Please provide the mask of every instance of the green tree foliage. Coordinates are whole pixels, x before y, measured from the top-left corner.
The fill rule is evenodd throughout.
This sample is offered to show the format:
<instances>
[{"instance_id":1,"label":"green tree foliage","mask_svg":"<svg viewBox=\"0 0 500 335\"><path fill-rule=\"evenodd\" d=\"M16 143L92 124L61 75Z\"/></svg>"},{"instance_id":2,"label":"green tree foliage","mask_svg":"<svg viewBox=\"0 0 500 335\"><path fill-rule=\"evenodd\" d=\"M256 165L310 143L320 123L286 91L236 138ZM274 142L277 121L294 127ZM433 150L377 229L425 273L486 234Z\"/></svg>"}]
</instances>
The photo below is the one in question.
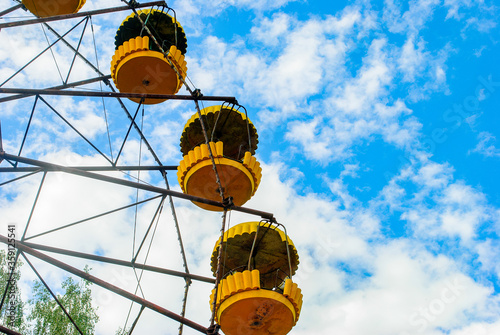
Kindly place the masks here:
<instances>
[{"instance_id":1,"label":"green tree foliage","mask_svg":"<svg viewBox=\"0 0 500 335\"><path fill-rule=\"evenodd\" d=\"M32 307L27 319L32 323L32 335L52 335L57 334L72 335L80 334L74 326L64 312L41 282L35 281L33 288L33 298L27 302ZM90 287L91 283L82 279L78 284L70 276L62 282L62 287L65 291L64 295L60 296L58 294L58 299L84 334L93 334L95 330L95 326L99 318L96 312L97 308L93 307ZM88 271L88 267L84 270Z\"/></svg>"},{"instance_id":2,"label":"green tree foliage","mask_svg":"<svg viewBox=\"0 0 500 335\"><path fill-rule=\"evenodd\" d=\"M130 328L128 329L123 328L119 327L117 331L116 330L115 335L128 335L130 331Z\"/></svg>"},{"instance_id":3,"label":"green tree foliage","mask_svg":"<svg viewBox=\"0 0 500 335\"><path fill-rule=\"evenodd\" d=\"M26 322L23 311L24 309L24 304L21 299L21 292L18 285L18 282L20 278L20 268L23 264L19 259L16 265L12 277L10 277L11 268L13 267L13 262L15 258L15 252L8 253L4 250L0 250L0 299L4 294L8 280L11 279L11 282L7 291L2 308L0 312L0 323L11 329L24 334L27 330Z\"/></svg>"}]
</instances>

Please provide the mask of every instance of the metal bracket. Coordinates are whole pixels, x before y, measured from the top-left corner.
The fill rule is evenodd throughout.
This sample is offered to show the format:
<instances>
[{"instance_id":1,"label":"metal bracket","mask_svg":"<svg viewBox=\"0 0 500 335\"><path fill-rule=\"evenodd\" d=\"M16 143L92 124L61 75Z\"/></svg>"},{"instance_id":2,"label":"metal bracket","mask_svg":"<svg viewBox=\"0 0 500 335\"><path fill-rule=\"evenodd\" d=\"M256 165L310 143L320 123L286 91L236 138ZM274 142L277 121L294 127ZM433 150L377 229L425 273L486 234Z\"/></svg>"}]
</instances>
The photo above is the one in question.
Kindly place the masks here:
<instances>
[{"instance_id":1,"label":"metal bracket","mask_svg":"<svg viewBox=\"0 0 500 335\"><path fill-rule=\"evenodd\" d=\"M232 208L233 208L234 204L233 199L234 198L230 196L226 198L225 197L222 203L224 205L224 209L228 209L228 210Z\"/></svg>"},{"instance_id":2,"label":"metal bracket","mask_svg":"<svg viewBox=\"0 0 500 335\"><path fill-rule=\"evenodd\" d=\"M216 324L213 325L207 328L207 335L219 335L220 325Z\"/></svg>"}]
</instances>

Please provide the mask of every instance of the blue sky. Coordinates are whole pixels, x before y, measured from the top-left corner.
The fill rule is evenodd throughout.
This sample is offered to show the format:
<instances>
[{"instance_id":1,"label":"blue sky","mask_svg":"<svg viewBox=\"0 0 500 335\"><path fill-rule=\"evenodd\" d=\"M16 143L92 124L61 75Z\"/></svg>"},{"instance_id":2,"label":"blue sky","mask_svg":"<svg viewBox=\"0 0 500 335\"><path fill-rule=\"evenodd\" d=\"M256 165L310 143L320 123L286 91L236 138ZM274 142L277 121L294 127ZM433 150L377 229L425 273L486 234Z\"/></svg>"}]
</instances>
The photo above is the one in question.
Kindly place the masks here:
<instances>
[{"instance_id":1,"label":"blue sky","mask_svg":"<svg viewBox=\"0 0 500 335\"><path fill-rule=\"evenodd\" d=\"M500 88L498 4L491 0L337 1L182 1L169 2L186 32L188 77L206 95L235 96L246 109L260 136L257 156L263 168L263 182L246 206L274 213L287 228L302 260L295 279L304 292L303 313L292 334L309 334L460 335L495 334L500 331L499 236L500 231L499 124ZM136 192L57 174L49 175L30 230L39 231L134 201ZM104 164L104 160L94 153L47 108L39 105L23 155L69 165ZM123 213L89 225L42 238L37 241L123 258L131 252L131 217ZM195 110L191 102L170 101L146 107L142 121L146 135L165 165L177 165L181 157L178 147L182 127ZM191 272L210 276L209 256L219 233L220 214L204 212L179 199L176 203ZM47 45L40 25L0 30L0 81L4 80ZM109 147L101 99L46 98L108 155ZM2 225L14 222L22 232L40 179L40 175L0 188ZM33 103L33 97L3 104L0 111L4 149L17 154ZM94 16L93 23L99 67L108 74L114 33L128 13ZM62 83L51 55L45 55L3 87L48 87ZM148 263L182 269L170 217L164 214ZM183 284L178 280L146 275L145 295L173 310L179 310ZM107 335L122 325L129 306L95 288L94 296L102 314L98 332ZM209 319L208 298L211 288L205 284L193 284L188 302L188 316L203 325ZM113 150L116 154L128 123L115 102L105 101ZM176 334L176 324L149 312L138 326L152 334ZM96 274L134 290L134 275L107 266L91 264ZM140 145L136 134L126 144L122 163L137 164ZM68 70L72 55L61 45L53 50L62 74ZM89 30L82 41L82 52L96 64L92 34ZM95 73L79 61L71 76L74 81L93 77ZM84 10L120 5L120 1L88 1ZM56 287L64 275L40 263ZM239 213L232 213L231 225L256 219ZM143 230L154 205L139 208L145 218L138 227ZM157 175L144 173L140 176L145 182L162 185ZM67 207L54 220L55 203L67 203ZM142 146L141 164L154 163ZM26 270L25 293L28 297L31 274ZM168 179L174 189L180 190L173 172ZM160 294L152 289L161 283L168 283ZM0 0L1 9L13 5L12 1ZM70 28L69 23L54 23L58 29ZM9 20L30 14L14 12ZM78 32L69 38L77 44ZM13 175L0 175L3 181ZM96 84L85 88L100 89Z\"/></svg>"}]
</instances>

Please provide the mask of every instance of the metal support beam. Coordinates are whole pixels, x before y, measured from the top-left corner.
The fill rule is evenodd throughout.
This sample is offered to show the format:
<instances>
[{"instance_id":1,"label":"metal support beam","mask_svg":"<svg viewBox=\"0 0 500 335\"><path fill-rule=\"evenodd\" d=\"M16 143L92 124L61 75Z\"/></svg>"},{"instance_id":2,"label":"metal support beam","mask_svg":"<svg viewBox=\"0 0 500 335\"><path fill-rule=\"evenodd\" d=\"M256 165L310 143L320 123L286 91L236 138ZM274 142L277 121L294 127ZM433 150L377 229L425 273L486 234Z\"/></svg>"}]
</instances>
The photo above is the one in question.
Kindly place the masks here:
<instances>
[{"instance_id":1,"label":"metal support beam","mask_svg":"<svg viewBox=\"0 0 500 335\"><path fill-rule=\"evenodd\" d=\"M106 76L101 76L94 78L89 79L66 84L52 87L47 89L58 90L65 89L85 85L96 82L101 81L108 82L111 77L111 75L104 75ZM18 95L7 96L9 97L0 98L0 103L19 99L35 95L33 94L16 94Z\"/></svg>"},{"instance_id":2,"label":"metal support beam","mask_svg":"<svg viewBox=\"0 0 500 335\"><path fill-rule=\"evenodd\" d=\"M207 277L181 272L148 265L130 262L112 258L68 250L44 245L27 242L22 242L22 244L33 249L46 251L48 252L66 255L110 264L141 269L148 271L165 274L173 276L185 278L213 284L215 283L215 279Z\"/></svg>"},{"instance_id":3,"label":"metal support beam","mask_svg":"<svg viewBox=\"0 0 500 335\"><path fill-rule=\"evenodd\" d=\"M74 166L70 168L78 169L84 171L90 171L94 172L103 171L173 171L177 170L177 166L115 166L117 167L109 166ZM40 171L39 167L7 167L3 168L0 168L0 173L5 172L20 172L18 173ZM56 170L51 170L45 169L45 171L54 171Z\"/></svg>"},{"instance_id":4,"label":"metal support beam","mask_svg":"<svg viewBox=\"0 0 500 335\"><path fill-rule=\"evenodd\" d=\"M16 10L20 8L22 8L23 5L22 4L18 4L14 6L1 12L0 13L0 17L1 17Z\"/></svg>"},{"instance_id":5,"label":"metal support beam","mask_svg":"<svg viewBox=\"0 0 500 335\"><path fill-rule=\"evenodd\" d=\"M111 8L96 10L81 12L73 14L61 15L34 19L24 20L13 22L4 23L0 24L0 29L5 28L12 27L21 26L39 23L55 21L75 18L109 13L120 11L129 10L132 8L129 6L120 6ZM140 8L158 6L162 6L166 5L165 1L155 1L157 2L142 3L144 4L135 3L133 8Z\"/></svg>"},{"instance_id":6,"label":"metal support beam","mask_svg":"<svg viewBox=\"0 0 500 335\"><path fill-rule=\"evenodd\" d=\"M0 152L0 160L5 159L30 165L36 166L53 171L59 171L84 177L134 188L174 197L202 203L222 208L227 207L221 202L207 199L150 185L140 183L127 180L99 174L85 171L73 168L36 160ZM242 207L233 205L227 209L259 216L264 219L268 220L272 222L276 222L274 215L270 213Z\"/></svg>"},{"instance_id":7,"label":"metal support beam","mask_svg":"<svg viewBox=\"0 0 500 335\"><path fill-rule=\"evenodd\" d=\"M0 326L0 332L3 332L4 334L11 335L23 335L15 331L5 327L1 325Z\"/></svg>"},{"instance_id":8,"label":"metal support beam","mask_svg":"<svg viewBox=\"0 0 500 335\"><path fill-rule=\"evenodd\" d=\"M201 325L194 322L142 298L122 289L107 282L69 265L37 251L29 247L18 241L15 241L15 247L19 250L29 254L57 267L71 273L108 290L122 296L143 306L166 316L174 320L182 323L204 334L207 334L207 329ZM8 242L8 238L0 234L0 242L7 244Z\"/></svg>"},{"instance_id":9,"label":"metal support beam","mask_svg":"<svg viewBox=\"0 0 500 335\"><path fill-rule=\"evenodd\" d=\"M125 98L133 98L140 99L144 98L153 99L186 100L207 101L220 101L238 104L235 97L225 96L207 96L179 95L159 94L137 93L107 92L102 92L80 91L74 90L68 91L64 91L53 89L33 89L11 88L0 88L0 94L14 94L37 95L75 96L94 97Z\"/></svg>"}]
</instances>

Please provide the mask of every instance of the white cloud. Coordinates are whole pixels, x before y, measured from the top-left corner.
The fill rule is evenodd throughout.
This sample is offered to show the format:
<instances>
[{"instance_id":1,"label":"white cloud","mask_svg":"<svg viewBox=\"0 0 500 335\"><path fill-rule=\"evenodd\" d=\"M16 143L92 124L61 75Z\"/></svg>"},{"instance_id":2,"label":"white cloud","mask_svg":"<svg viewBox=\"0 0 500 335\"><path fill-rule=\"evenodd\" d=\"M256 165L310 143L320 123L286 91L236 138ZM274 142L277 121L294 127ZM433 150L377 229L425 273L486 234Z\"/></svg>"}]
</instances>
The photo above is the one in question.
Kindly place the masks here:
<instances>
[{"instance_id":1,"label":"white cloud","mask_svg":"<svg viewBox=\"0 0 500 335\"><path fill-rule=\"evenodd\" d=\"M404 80L410 82L414 80L416 75L420 73L424 69L421 67L426 65L424 63L426 55L423 51L425 45L424 41L420 39L415 43L415 36L411 35L406 41L404 45L401 50L401 57L398 59L399 67L404 74Z\"/></svg>"},{"instance_id":2,"label":"white cloud","mask_svg":"<svg viewBox=\"0 0 500 335\"><path fill-rule=\"evenodd\" d=\"M252 27L250 31L255 40L260 42L268 47L278 46L280 40L281 40L285 37L290 28L291 22L291 18L287 14L281 13L276 13L270 20L266 17L259 21L260 25Z\"/></svg>"},{"instance_id":3,"label":"white cloud","mask_svg":"<svg viewBox=\"0 0 500 335\"><path fill-rule=\"evenodd\" d=\"M439 4L440 1L436 0L415 0L409 1L408 10L403 12L401 8L402 4L393 0L386 0L384 10L383 17L390 31L398 33L405 32L416 33L425 27L426 23L432 18L435 9Z\"/></svg>"},{"instance_id":4,"label":"white cloud","mask_svg":"<svg viewBox=\"0 0 500 335\"><path fill-rule=\"evenodd\" d=\"M487 157L500 157L500 149L496 148L495 144L496 140L495 136L489 132L483 131L478 134L477 137L479 141L476 146L472 151L483 155Z\"/></svg>"},{"instance_id":5,"label":"white cloud","mask_svg":"<svg viewBox=\"0 0 500 335\"><path fill-rule=\"evenodd\" d=\"M476 247L479 258L479 260L486 271L492 271L498 276L500 276L500 264L498 264L497 260L500 254L500 248L497 243L490 239L486 239L484 242L478 243Z\"/></svg>"},{"instance_id":6,"label":"white cloud","mask_svg":"<svg viewBox=\"0 0 500 335\"><path fill-rule=\"evenodd\" d=\"M472 1L468 0L445 0L444 3L445 6L448 7L448 12L446 16L446 19L453 18L457 20L460 20L463 16L464 15L459 13L461 7L469 7L472 5Z\"/></svg>"},{"instance_id":7,"label":"white cloud","mask_svg":"<svg viewBox=\"0 0 500 335\"><path fill-rule=\"evenodd\" d=\"M450 335L486 335L498 333L500 330L500 322L494 322L490 323L484 322L486 323L474 323L461 329L457 330L451 332Z\"/></svg>"}]
</instances>

